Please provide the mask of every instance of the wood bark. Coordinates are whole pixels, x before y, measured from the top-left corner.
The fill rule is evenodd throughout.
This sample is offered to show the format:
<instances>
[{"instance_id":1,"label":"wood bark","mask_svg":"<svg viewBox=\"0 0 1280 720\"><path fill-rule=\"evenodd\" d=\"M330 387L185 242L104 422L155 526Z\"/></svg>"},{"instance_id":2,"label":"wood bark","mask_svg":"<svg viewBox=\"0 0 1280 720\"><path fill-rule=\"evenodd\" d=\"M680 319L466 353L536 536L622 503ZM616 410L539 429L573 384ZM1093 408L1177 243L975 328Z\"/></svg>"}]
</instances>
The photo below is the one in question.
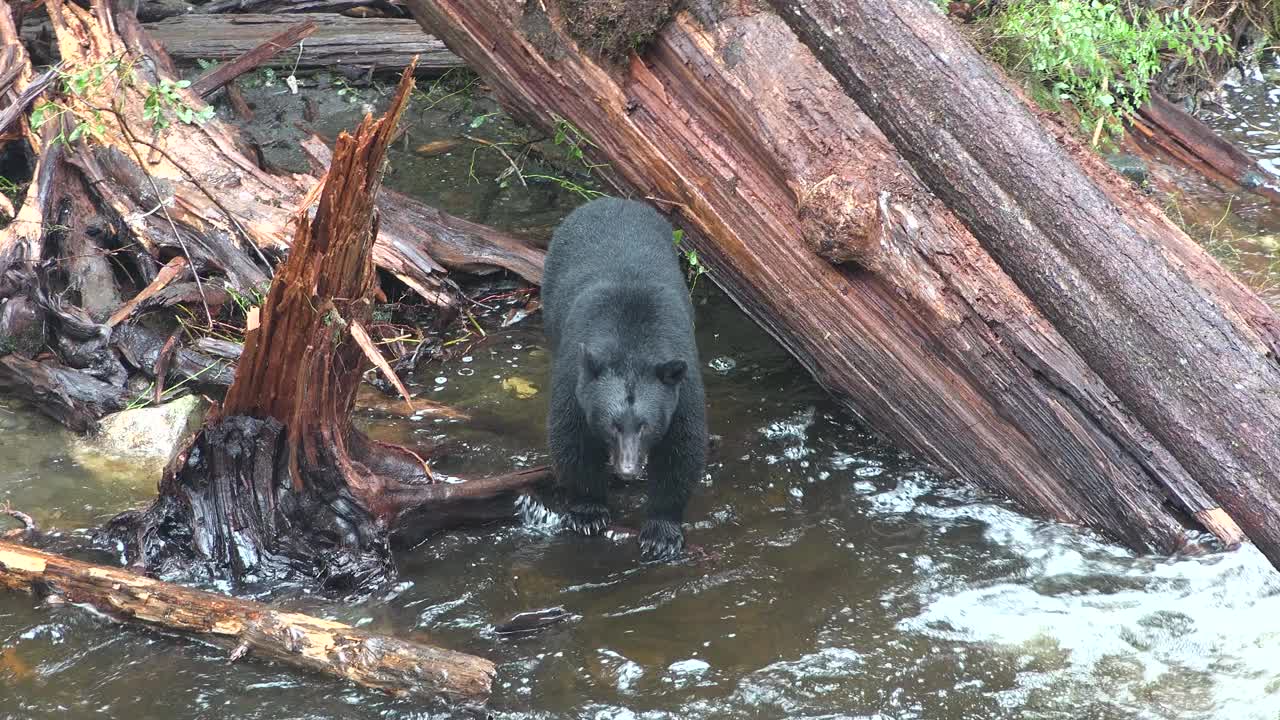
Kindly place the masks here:
<instances>
[{"instance_id":1,"label":"wood bark","mask_svg":"<svg viewBox=\"0 0 1280 720\"><path fill-rule=\"evenodd\" d=\"M462 66L462 62L437 39L423 35L416 23L408 19L352 18L339 15L253 14L214 15L192 14L169 18L143 27L178 61L193 62L198 59L229 61L304 20L317 23L317 30L301 44L300 51L283 53L264 63L272 67L329 68L339 65L355 68L400 71L415 56L419 57L418 73L437 74Z\"/></svg>"},{"instance_id":2,"label":"wood bark","mask_svg":"<svg viewBox=\"0 0 1280 720\"><path fill-rule=\"evenodd\" d=\"M157 499L148 509L124 514L111 521L106 534L121 544L127 556L157 572L197 572L240 579L297 576L342 590L370 587L393 576L388 532L416 512L415 526L437 528L462 521L514 516L515 491L539 482L545 474L517 474L513 479L437 485L426 462L412 450L370 440L352 425L352 413L363 374L375 363L386 368L364 329L371 323L375 286L374 255L378 227L375 208L385 156L412 88L411 64L385 117L375 122L367 117L352 137L344 133L338 139L314 217L300 213L290 255L278 271L261 310L259 326L249 331L218 419L204 428L163 474ZM130 361L138 366L161 365L164 339L124 325L114 331L117 338L141 338L146 357ZM227 366L183 348L172 357L172 372L188 376Z\"/></svg>"},{"instance_id":3,"label":"wood bark","mask_svg":"<svg viewBox=\"0 0 1280 720\"><path fill-rule=\"evenodd\" d=\"M1280 565L1280 379L1280 324L1276 315L1152 206L1113 186L1092 155L1068 138L1055 137L1009 88L1008 82L924 0L774 0L773 4L915 168L925 183L956 212L985 248L1148 431L1228 513L1274 564ZM989 132L990 118L1000 118L1000 133Z\"/></svg>"},{"instance_id":4,"label":"wood bark","mask_svg":"<svg viewBox=\"0 0 1280 720\"><path fill-rule=\"evenodd\" d=\"M1188 455L1161 442L1104 380L1116 368L1092 365L1050 320L1057 296L1037 304L918 178L908 163L778 16L751 4L692 3L621 68L582 52L556 2L515 4L492 0L408 0L411 13L485 78L513 114L548 128L562 118L580 129L596 148L599 172L623 193L649 199L685 228L717 283L812 371L817 380L873 427L949 472L1006 494L1030 511L1092 526L1137 548L1182 549L1188 541L1183 522L1189 514L1229 544L1239 533L1182 464ZM1237 285L1227 300L1269 318ZM1203 256L1180 235L1179 256L1203 264ZM1150 227L1168 228L1158 216L1135 210ZM991 137L987 124L967 137ZM972 118L988 124L1000 113ZM1166 355L1172 363L1188 350Z\"/></svg>"},{"instance_id":5,"label":"wood bark","mask_svg":"<svg viewBox=\"0 0 1280 720\"><path fill-rule=\"evenodd\" d=\"M496 667L487 659L369 632L340 623L299 613L281 611L262 604L170 584L116 568L85 563L0 540L0 585L12 590L56 596L66 602L90 607L124 623L135 623L165 632L177 632L232 649L233 659L246 655L267 658L396 694L478 701L488 697Z\"/></svg>"},{"instance_id":6,"label":"wood bark","mask_svg":"<svg viewBox=\"0 0 1280 720\"><path fill-rule=\"evenodd\" d=\"M315 33L317 27L314 21L306 21L288 26L230 60L208 70L193 81L190 87L192 92L203 97L230 83L240 76L270 62L286 50L290 49Z\"/></svg>"}]
</instances>

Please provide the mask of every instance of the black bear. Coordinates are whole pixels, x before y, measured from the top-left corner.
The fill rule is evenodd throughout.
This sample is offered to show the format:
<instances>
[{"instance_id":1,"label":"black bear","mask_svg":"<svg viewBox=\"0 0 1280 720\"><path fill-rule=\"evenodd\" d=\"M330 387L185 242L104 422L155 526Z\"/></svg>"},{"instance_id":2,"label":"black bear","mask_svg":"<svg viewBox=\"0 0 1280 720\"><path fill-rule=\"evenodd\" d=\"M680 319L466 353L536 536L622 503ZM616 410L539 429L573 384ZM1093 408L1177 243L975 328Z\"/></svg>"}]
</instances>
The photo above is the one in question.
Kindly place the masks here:
<instances>
[{"instance_id":1,"label":"black bear","mask_svg":"<svg viewBox=\"0 0 1280 720\"><path fill-rule=\"evenodd\" d=\"M694 334L694 316L689 294L673 243L672 228L654 209L640 202L601 197L573 211L554 232L546 260L542 290L545 330L553 359L548 429L549 448L558 482L567 496L567 525L582 534L597 534L609 524L608 471L629 480L648 470L648 516L639 535L642 554L649 559L672 559L683 551L682 517L691 491L704 472L707 439L703 386Z\"/></svg>"}]
</instances>

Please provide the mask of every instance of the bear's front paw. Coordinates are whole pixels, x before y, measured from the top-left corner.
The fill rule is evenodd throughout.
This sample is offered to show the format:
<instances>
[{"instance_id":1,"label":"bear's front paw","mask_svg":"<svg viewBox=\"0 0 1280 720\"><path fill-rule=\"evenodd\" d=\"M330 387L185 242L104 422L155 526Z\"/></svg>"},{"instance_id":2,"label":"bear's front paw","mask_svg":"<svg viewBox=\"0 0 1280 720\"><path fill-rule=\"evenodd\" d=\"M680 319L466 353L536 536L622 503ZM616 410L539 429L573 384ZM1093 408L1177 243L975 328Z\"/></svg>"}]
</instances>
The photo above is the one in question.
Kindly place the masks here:
<instances>
[{"instance_id":1,"label":"bear's front paw","mask_svg":"<svg viewBox=\"0 0 1280 720\"><path fill-rule=\"evenodd\" d=\"M640 533L639 541L642 557L648 560L668 561L678 558L682 553L684 546L684 540L680 524L673 521L661 519L649 519L644 524Z\"/></svg>"},{"instance_id":2,"label":"bear's front paw","mask_svg":"<svg viewBox=\"0 0 1280 720\"><path fill-rule=\"evenodd\" d=\"M574 532L588 536L599 535L610 523L610 513L607 507L603 504L587 502L577 502L570 506L564 522L566 527Z\"/></svg>"}]
</instances>

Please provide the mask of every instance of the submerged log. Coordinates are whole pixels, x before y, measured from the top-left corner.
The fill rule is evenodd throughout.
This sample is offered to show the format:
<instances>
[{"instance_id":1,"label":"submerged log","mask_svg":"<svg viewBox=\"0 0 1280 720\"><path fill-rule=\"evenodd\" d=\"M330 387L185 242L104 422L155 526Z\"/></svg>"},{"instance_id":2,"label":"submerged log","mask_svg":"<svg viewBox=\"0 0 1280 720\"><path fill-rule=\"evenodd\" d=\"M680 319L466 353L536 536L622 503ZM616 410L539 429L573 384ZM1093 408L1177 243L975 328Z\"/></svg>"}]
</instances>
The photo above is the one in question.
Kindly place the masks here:
<instances>
[{"instance_id":1,"label":"submerged log","mask_svg":"<svg viewBox=\"0 0 1280 720\"><path fill-rule=\"evenodd\" d=\"M116 568L90 564L0 540L0 585L12 590L55 596L67 602L90 607L120 622L141 624L165 632L176 632L232 649L232 660L247 655L271 659L395 694L477 701L488 697L496 667L487 659L369 632L341 623L298 613L281 611L262 604L175 585Z\"/></svg>"},{"instance_id":2,"label":"submerged log","mask_svg":"<svg viewBox=\"0 0 1280 720\"><path fill-rule=\"evenodd\" d=\"M1149 102L1140 109L1138 117L1132 121L1133 137L1155 147L1212 180L1244 188L1263 196L1274 202L1280 201L1280 192L1256 162L1239 148L1221 137L1203 122L1185 112L1162 96L1153 93Z\"/></svg>"},{"instance_id":3,"label":"submerged log","mask_svg":"<svg viewBox=\"0 0 1280 720\"><path fill-rule=\"evenodd\" d=\"M419 74L437 74L463 66L462 61L434 38L424 36L415 22L406 19L352 18L336 15L283 15L243 14L223 15L189 14L170 18L143 26L165 49L172 58L190 63L198 59L231 60L305 19L316 24L316 30L295 51L283 53L262 63L277 68L329 68L340 65L352 68L401 71L416 55Z\"/></svg>"},{"instance_id":4,"label":"submerged log","mask_svg":"<svg viewBox=\"0 0 1280 720\"><path fill-rule=\"evenodd\" d=\"M1094 347L1071 342L1079 326L1057 327L1061 297L1026 293L956 216L937 200L885 136L776 14L755 7L706 4L673 15L640 54L619 65L605 47L592 57L601 39L565 17L566 2L512 4L496 0L407 0L416 18L482 75L511 113L548 129L567 120L593 143L602 177L626 194L650 199L684 228L718 284L799 359L827 389L874 428L955 475L1002 492L1030 511L1091 526L1136 548L1185 549L1185 522L1193 515L1227 544L1239 541L1238 531L1183 463L1188 454L1147 429L1145 404L1129 405L1109 386L1112 365L1092 366ZM1274 317L1158 216L1130 203L1125 211L1162 235L1208 287L1227 288L1218 298L1264 324ZM1144 313L1162 314L1160 298L1150 296L1123 317L1123 328L1142 324ZM1142 361L1151 369L1202 349L1188 347ZM1101 251L1084 264L1117 267L1125 260ZM920 111L918 118L946 128L952 116ZM990 126L967 130L967 137L991 137ZM1162 393L1166 383L1156 377L1150 395ZM1007 109L969 121L988 123ZM951 85L964 85L961 75L948 75ZM937 155L957 163L966 156Z\"/></svg>"}]
</instances>

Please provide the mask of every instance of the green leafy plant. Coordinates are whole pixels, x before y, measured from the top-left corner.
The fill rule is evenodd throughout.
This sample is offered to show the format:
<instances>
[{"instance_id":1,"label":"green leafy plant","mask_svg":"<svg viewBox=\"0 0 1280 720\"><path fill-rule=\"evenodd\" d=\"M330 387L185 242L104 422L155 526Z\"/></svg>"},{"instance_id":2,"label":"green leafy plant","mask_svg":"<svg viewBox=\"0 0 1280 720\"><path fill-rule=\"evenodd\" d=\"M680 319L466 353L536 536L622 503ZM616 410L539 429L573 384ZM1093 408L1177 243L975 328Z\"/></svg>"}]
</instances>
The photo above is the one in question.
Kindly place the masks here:
<instances>
[{"instance_id":1,"label":"green leafy plant","mask_svg":"<svg viewBox=\"0 0 1280 720\"><path fill-rule=\"evenodd\" d=\"M1048 88L1053 99L1070 101L1078 111L1096 146L1105 130L1114 138L1122 129L1122 121L1136 112L1148 100L1151 81L1160 72L1162 59L1171 55L1190 64L1201 64L1204 52L1230 53L1227 37L1200 22L1184 8L1160 12L1129 4L1099 0L1012 0L992 20L1003 47L1000 52L1006 65L1017 71L1025 71Z\"/></svg>"},{"instance_id":2,"label":"green leafy plant","mask_svg":"<svg viewBox=\"0 0 1280 720\"><path fill-rule=\"evenodd\" d=\"M190 86L190 82L186 80L173 81L165 78L157 85L151 86L144 101L143 117L152 123L153 130L159 132L170 126L172 117L185 124L199 125L213 118L214 111L210 105L198 110L187 103L185 99L178 91Z\"/></svg>"},{"instance_id":3,"label":"green leafy plant","mask_svg":"<svg viewBox=\"0 0 1280 720\"><path fill-rule=\"evenodd\" d=\"M697 283L701 276L705 275L707 271L701 263L696 250L683 246L684 232L680 229L675 229L673 233L673 245L686 263L690 280L690 292L692 293L696 288Z\"/></svg>"},{"instance_id":4,"label":"green leafy plant","mask_svg":"<svg viewBox=\"0 0 1280 720\"><path fill-rule=\"evenodd\" d=\"M577 127L559 115L551 114L555 123L553 139L554 144L565 148L570 158L581 163L589 170L602 166L602 164L592 164L586 158L586 149L598 147L587 138Z\"/></svg>"}]
</instances>

